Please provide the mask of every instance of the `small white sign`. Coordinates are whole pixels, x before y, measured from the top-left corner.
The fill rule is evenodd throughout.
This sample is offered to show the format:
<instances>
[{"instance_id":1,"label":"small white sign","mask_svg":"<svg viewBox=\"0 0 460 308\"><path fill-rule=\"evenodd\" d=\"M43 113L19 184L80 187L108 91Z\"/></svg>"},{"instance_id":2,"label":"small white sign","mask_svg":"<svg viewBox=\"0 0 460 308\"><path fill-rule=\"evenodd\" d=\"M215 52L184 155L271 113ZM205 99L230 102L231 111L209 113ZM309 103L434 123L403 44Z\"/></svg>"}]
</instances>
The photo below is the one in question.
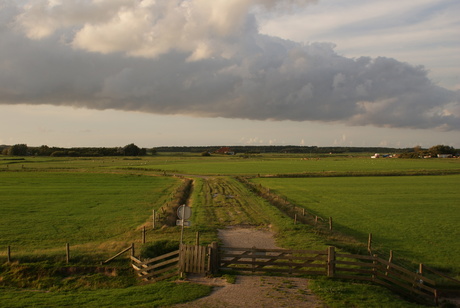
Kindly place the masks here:
<instances>
[{"instance_id":1,"label":"small white sign","mask_svg":"<svg viewBox=\"0 0 460 308\"><path fill-rule=\"evenodd\" d=\"M182 221L184 222L184 226L186 227L190 227L191 226L191 222L190 221L178 219L177 221L176 219L176 225L178 226L182 226Z\"/></svg>"}]
</instances>

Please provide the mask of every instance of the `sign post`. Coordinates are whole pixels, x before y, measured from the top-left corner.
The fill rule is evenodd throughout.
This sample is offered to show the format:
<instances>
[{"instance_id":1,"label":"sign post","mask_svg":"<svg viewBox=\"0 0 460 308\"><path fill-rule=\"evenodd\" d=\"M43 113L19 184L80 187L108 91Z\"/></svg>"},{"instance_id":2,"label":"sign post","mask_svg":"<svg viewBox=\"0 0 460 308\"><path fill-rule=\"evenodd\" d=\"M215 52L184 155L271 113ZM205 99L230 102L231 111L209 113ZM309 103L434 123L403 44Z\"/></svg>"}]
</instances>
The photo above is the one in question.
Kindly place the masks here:
<instances>
[{"instance_id":1,"label":"sign post","mask_svg":"<svg viewBox=\"0 0 460 308\"><path fill-rule=\"evenodd\" d=\"M181 233L180 242L181 246L183 244L183 240L184 226L186 223L187 222L189 226L191 222L187 221L191 216L191 208L183 204L178 208L177 213L179 220L175 223L181 225Z\"/></svg>"}]
</instances>

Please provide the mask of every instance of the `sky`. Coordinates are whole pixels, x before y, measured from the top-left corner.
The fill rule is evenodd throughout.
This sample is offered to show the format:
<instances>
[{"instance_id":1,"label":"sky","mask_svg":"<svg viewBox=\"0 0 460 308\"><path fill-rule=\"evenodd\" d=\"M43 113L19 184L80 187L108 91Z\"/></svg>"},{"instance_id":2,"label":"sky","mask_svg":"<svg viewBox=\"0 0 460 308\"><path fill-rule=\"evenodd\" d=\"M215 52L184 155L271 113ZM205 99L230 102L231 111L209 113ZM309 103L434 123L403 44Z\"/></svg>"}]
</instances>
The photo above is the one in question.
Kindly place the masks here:
<instances>
[{"instance_id":1,"label":"sky","mask_svg":"<svg viewBox=\"0 0 460 308\"><path fill-rule=\"evenodd\" d=\"M18 144L75 147L123 146L132 142L141 147L203 145L281 145L336 146L429 147L442 144L460 148L460 1L444 0L197 0L0 0L0 144Z\"/></svg>"}]
</instances>

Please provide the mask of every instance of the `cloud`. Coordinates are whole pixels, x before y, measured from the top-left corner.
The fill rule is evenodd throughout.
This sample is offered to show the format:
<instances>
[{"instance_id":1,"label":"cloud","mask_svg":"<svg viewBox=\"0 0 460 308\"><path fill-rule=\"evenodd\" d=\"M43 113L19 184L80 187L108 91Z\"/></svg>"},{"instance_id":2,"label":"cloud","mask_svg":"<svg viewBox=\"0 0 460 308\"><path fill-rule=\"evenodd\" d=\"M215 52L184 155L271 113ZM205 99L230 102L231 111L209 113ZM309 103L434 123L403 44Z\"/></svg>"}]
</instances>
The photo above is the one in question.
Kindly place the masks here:
<instances>
[{"instance_id":1,"label":"cloud","mask_svg":"<svg viewBox=\"0 0 460 308\"><path fill-rule=\"evenodd\" d=\"M428 78L426 68L383 57L367 57L349 58L339 55L331 43L299 43L261 34L255 16L256 12L287 13L294 8L315 1L285 0L185 0L163 1L144 0L50 1L29 1L21 8L11 0L0 9L0 104L44 104L65 105L103 110L107 109L132 110L151 113L280 121L284 120L330 122L387 127L431 128L450 130L460 130L459 94L436 85Z\"/></svg>"}]
</instances>

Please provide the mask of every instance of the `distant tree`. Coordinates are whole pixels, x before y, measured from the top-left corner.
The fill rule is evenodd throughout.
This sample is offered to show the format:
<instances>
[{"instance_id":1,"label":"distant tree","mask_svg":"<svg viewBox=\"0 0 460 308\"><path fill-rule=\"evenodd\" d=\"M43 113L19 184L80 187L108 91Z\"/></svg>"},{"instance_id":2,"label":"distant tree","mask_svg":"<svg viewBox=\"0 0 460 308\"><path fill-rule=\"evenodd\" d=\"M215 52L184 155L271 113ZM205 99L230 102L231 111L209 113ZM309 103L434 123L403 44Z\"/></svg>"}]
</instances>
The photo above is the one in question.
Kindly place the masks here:
<instances>
[{"instance_id":1,"label":"distant tree","mask_svg":"<svg viewBox=\"0 0 460 308\"><path fill-rule=\"evenodd\" d=\"M128 145L126 145L123 149L123 155L126 156L137 156L141 155L141 149L133 143L132 143Z\"/></svg>"},{"instance_id":2,"label":"distant tree","mask_svg":"<svg viewBox=\"0 0 460 308\"><path fill-rule=\"evenodd\" d=\"M24 156L28 155L28 148L26 144L17 144L15 145L14 145L8 149L8 155L17 156Z\"/></svg>"},{"instance_id":3,"label":"distant tree","mask_svg":"<svg viewBox=\"0 0 460 308\"><path fill-rule=\"evenodd\" d=\"M209 151L205 151L201 153L201 156L211 156L211 155Z\"/></svg>"},{"instance_id":4,"label":"distant tree","mask_svg":"<svg viewBox=\"0 0 460 308\"><path fill-rule=\"evenodd\" d=\"M401 153L397 156L400 158L421 158L420 154L412 151L408 152L410 151L402 153Z\"/></svg>"},{"instance_id":5,"label":"distant tree","mask_svg":"<svg viewBox=\"0 0 460 308\"><path fill-rule=\"evenodd\" d=\"M157 149L155 148L151 148L151 149L146 152L148 152L152 155L157 155L158 153L157 154Z\"/></svg>"},{"instance_id":6,"label":"distant tree","mask_svg":"<svg viewBox=\"0 0 460 308\"><path fill-rule=\"evenodd\" d=\"M68 152L66 151L55 151L51 153L50 156L53 157L63 157L68 155Z\"/></svg>"},{"instance_id":7,"label":"distant tree","mask_svg":"<svg viewBox=\"0 0 460 308\"><path fill-rule=\"evenodd\" d=\"M428 152L433 156L435 156L439 154L450 154L454 155L456 154L456 150L453 147L444 145L437 145L430 148L429 148Z\"/></svg>"},{"instance_id":8,"label":"distant tree","mask_svg":"<svg viewBox=\"0 0 460 308\"><path fill-rule=\"evenodd\" d=\"M41 156L50 156L53 151L53 149L49 148L47 145L43 145L38 148L35 149L35 151L36 155Z\"/></svg>"}]
</instances>

